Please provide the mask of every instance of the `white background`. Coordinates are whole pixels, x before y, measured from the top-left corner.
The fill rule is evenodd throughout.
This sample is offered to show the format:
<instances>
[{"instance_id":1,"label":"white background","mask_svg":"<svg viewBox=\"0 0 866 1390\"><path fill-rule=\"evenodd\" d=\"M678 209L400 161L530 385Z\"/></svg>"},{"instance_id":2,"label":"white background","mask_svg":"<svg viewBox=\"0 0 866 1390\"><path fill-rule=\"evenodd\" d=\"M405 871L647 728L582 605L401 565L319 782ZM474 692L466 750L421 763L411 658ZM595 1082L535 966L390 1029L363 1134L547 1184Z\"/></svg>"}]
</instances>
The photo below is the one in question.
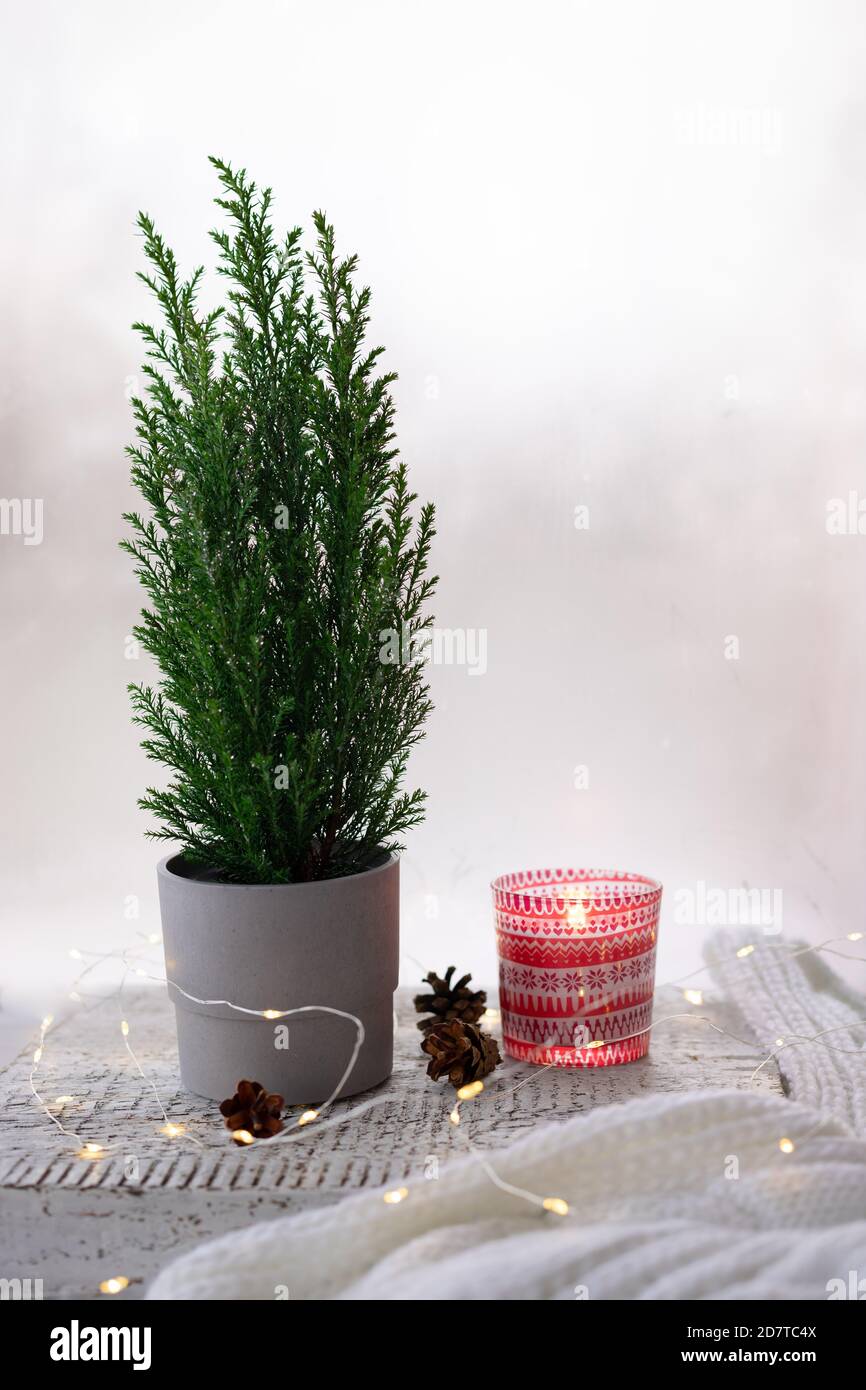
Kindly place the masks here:
<instances>
[{"instance_id":1,"label":"white background","mask_svg":"<svg viewBox=\"0 0 866 1390\"><path fill-rule=\"evenodd\" d=\"M1 536L2 924L6 1009L40 1010L52 985L71 971L68 947L114 948L158 927L153 846L135 800L153 771L137 748L124 686L146 670L123 655L139 602L130 562L116 548L130 494L124 454L141 351L129 324L151 308L133 273L143 265L134 214L149 210L187 268L212 256L206 232L218 217L207 153L219 153L273 186L284 226L324 206L374 289L374 331L398 373L399 438L417 491L438 504L439 624L488 630L488 674L432 670L437 709L412 774L429 792L428 822L410 837L404 865L404 980L453 962L488 983L496 973L488 884L497 871L569 861L642 869L665 881L659 978L697 966L705 927L675 920L677 888L749 886L784 891L784 934L818 940L863 927L865 537L827 534L827 501L866 487L866 33L862 5L852 3L322 3L37 3L6 8L0 80L4 132L0 495L44 498L44 544ZM589 789L574 789L575 766L587 766ZM140 899L140 919L124 918L127 896ZM589 530L573 526L579 505L589 507ZM727 637L739 639L739 660L725 660Z\"/></svg>"}]
</instances>

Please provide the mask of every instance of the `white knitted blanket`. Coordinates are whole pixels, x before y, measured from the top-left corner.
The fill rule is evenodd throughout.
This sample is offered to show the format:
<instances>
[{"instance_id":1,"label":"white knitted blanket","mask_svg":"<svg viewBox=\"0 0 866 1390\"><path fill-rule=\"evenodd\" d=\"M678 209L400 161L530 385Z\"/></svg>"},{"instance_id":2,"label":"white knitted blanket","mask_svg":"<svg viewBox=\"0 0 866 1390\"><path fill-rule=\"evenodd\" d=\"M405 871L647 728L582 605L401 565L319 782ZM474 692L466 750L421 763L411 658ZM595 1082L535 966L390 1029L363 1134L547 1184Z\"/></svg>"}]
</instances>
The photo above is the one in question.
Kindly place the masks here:
<instances>
[{"instance_id":1,"label":"white knitted blanket","mask_svg":"<svg viewBox=\"0 0 866 1390\"><path fill-rule=\"evenodd\" d=\"M500 1179L533 1192L564 1197L571 1208L566 1217L545 1213L496 1188L472 1155L449 1164L438 1181L416 1183L406 1202L385 1207L381 1192L365 1192L330 1207L248 1228L198 1247L162 1271L147 1293L151 1299L356 1299L368 1300L669 1299L827 1299L834 1280L866 1279L866 1027L844 1027L866 1017L866 1000L847 988L819 958L760 947L748 960L726 964L744 938L725 932L708 948L715 981L735 1000L755 1041L769 1053L776 1038L819 1034L845 1054L814 1045L788 1046L778 1062L789 1099L733 1090L652 1097L539 1127L526 1137L490 1155ZM784 1154L778 1146L783 1135L794 1141L794 1153Z\"/></svg>"}]
</instances>

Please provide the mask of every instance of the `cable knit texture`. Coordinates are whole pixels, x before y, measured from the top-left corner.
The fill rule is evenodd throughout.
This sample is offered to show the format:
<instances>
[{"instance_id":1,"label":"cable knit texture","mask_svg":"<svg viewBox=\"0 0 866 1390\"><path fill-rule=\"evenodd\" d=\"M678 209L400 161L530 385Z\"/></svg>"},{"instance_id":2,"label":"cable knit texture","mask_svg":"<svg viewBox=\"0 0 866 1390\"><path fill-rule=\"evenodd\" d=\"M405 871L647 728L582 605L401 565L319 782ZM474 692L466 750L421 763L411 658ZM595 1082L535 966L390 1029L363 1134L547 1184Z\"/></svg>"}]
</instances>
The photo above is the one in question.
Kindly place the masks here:
<instances>
[{"instance_id":1,"label":"cable knit texture","mask_svg":"<svg viewBox=\"0 0 866 1390\"><path fill-rule=\"evenodd\" d=\"M736 958L736 950L755 938L729 931L716 934L704 952L714 980L737 1005L753 1036L774 1051L776 1038L782 1037L790 1043L779 1052L778 1065L788 1095L824 1114L831 1114L842 1121L855 1133L866 1139L866 1077L864 1071L866 1028L851 1030L849 1026L856 1019L866 1020L866 999L843 983L821 955L797 953L805 943L783 943L772 939L760 941L754 953L745 960ZM828 1029L824 1042L844 1051L798 1043L798 1038L810 1038Z\"/></svg>"},{"instance_id":2,"label":"cable knit texture","mask_svg":"<svg viewBox=\"0 0 866 1390\"><path fill-rule=\"evenodd\" d=\"M789 1099L729 1090L651 1097L540 1127L510 1146L489 1154L500 1179L533 1192L565 1198L571 1210L566 1218L542 1212L494 1186L473 1154L449 1164L438 1181L414 1183L407 1201L386 1207L381 1192L365 1192L330 1207L254 1226L199 1246L159 1274L147 1296L156 1299L272 1299L284 1289L291 1299L440 1300L445 1289L449 1299L826 1299L830 1279L866 1278L866 1028L850 1026L866 1017L866 1000L845 987L823 961L764 939L746 960L729 960L748 937L728 931L712 939L707 953L715 981L742 1008L743 1026L769 1054L779 1036L790 1040L779 1061ZM826 1041L854 1056L794 1042L794 1035L812 1036L827 1029ZM779 1151L782 1135L795 1141L793 1154Z\"/></svg>"}]
</instances>

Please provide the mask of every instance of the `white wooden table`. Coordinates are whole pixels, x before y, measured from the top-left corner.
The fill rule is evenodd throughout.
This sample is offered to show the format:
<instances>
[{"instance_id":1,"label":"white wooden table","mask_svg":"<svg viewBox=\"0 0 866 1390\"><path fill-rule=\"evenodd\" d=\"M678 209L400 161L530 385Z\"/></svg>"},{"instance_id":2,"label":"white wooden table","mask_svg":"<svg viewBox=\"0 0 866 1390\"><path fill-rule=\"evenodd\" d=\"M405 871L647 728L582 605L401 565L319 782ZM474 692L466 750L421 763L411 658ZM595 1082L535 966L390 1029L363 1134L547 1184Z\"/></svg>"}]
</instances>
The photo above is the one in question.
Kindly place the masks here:
<instances>
[{"instance_id":1,"label":"white wooden table","mask_svg":"<svg viewBox=\"0 0 866 1390\"><path fill-rule=\"evenodd\" d=\"M407 1183L420 1177L432 1158L443 1164L462 1147L447 1118L454 1097L451 1087L428 1080L409 989L397 993L398 1032L394 1075L376 1092L340 1103L331 1114L345 1114L373 1094L388 1099L356 1120L319 1134L313 1124L294 1143L237 1148L224 1128L216 1106L181 1090L177 1072L172 1010L163 989L153 987L128 994L122 1010L130 1025L129 1040L173 1123L185 1125L185 1136L169 1139L159 1132L164 1122L151 1086L142 1080L122 1043L116 999L59 1023L48 1035L38 1079L39 1092L51 1102L60 1094L74 1097L63 1109L64 1124L112 1152L93 1161L76 1157L78 1144L63 1136L38 1108L28 1088L32 1043L0 1075L0 1222L1 1278L41 1279L44 1298L98 1298L100 1281L121 1274L131 1281L122 1297L141 1297L150 1279L169 1259L204 1238L318 1204L331 1203L359 1188ZM680 992L667 988L656 997L653 1044L648 1057L625 1066L593 1070L538 1069L508 1060L489 1078L483 1099L463 1109L464 1125L478 1147L499 1147L534 1125L650 1093L725 1087L782 1091L777 1071L767 1068L753 1084L754 1053L690 1019L658 1024L662 1016L687 1010ZM737 1032L736 1014L710 997L702 1012ZM511 1095L509 1089L528 1076L533 1079Z\"/></svg>"}]
</instances>

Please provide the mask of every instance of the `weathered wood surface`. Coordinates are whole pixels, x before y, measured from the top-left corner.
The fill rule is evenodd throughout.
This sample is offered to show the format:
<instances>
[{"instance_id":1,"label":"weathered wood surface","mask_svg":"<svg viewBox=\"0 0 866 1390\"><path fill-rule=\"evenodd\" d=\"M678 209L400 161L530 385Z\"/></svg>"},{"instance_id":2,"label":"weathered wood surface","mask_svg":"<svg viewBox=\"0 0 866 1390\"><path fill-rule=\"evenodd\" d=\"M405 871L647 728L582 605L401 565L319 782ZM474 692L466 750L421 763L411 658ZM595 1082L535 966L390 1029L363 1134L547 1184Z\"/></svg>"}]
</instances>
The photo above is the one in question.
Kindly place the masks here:
<instances>
[{"instance_id":1,"label":"weathered wood surface","mask_svg":"<svg viewBox=\"0 0 866 1390\"><path fill-rule=\"evenodd\" d=\"M74 1097L63 1109L64 1124L111 1151L95 1161L77 1158L78 1143L63 1136L38 1108L28 1088L32 1046L0 1073L3 1134L0 1150L0 1243L3 1278L42 1279L44 1298L96 1297L101 1280L121 1273L132 1281L124 1297L140 1297L149 1280L170 1258L201 1239L281 1214L337 1200L355 1189L418 1179L433 1159L442 1165L463 1148L447 1118L454 1092L427 1080L408 989L397 994L398 1029L394 1075L378 1091L335 1105L331 1115L347 1115L345 1123L320 1133L312 1124L290 1143L263 1142L241 1150L231 1142L215 1106L180 1089L177 1072L172 1009L162 988L127 994L122 1010L130 1025L129 1039L148 1079L143 1082L122 1043L116 999L61 1023L49 1033L36 1083L43 1098ZM651 1054L629 1065L595 1070L540 1069L507 1060L489 1081L483 1098L463 1108L464 1127L479 1147L499 1147L542 1120L554 1121L603 1105L653 1093L719 1087L782 1091L776 1070L768 1067L753 1084L754 1052L690 1019L659 1023L663 1016L688 1010L679 991L667 989L657 995ZM701 1011L723 1027L743 1031L733 1010L710 999ZM151 1083L172 1121L187 1127L184 1137L168 1139L159 1131L164 1122ZM384 1103L351 1121L351 1111L374 1095Z\"/></svg>"}]
</instances>

